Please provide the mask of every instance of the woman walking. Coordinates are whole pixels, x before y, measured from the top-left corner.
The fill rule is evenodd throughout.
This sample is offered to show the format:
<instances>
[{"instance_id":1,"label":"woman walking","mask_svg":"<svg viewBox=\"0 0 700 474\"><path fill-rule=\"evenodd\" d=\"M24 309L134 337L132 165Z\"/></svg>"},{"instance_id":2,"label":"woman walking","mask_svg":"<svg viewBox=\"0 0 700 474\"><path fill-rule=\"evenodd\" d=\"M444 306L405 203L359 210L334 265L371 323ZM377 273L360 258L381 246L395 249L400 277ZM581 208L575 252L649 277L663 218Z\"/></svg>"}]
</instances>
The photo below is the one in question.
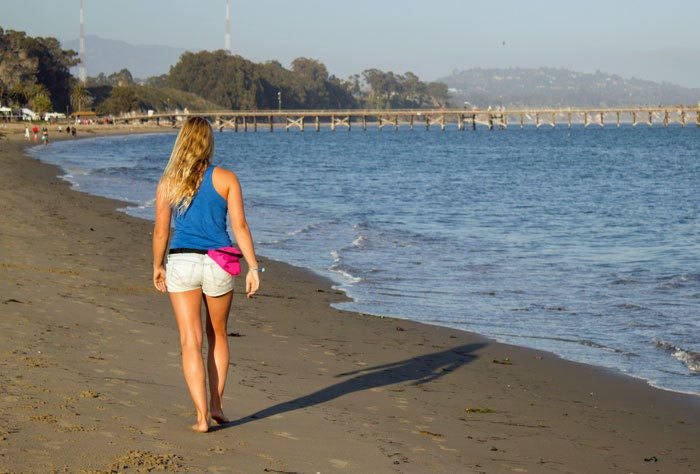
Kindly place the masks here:
<instances>
[{"instance_id":1,"label":"woman walking","mask_svg":"<svg viewBox=\"0 0 700 474\"><path fill-rule=\"evenodd\" d=\"M208 432L211 418L220 425L229 421L223 411L222 399L229 362L229 351L226 328L233 290L233 278L206 254L208 250L230 246L231 242L226 229L226 217L228 213L235 239L248 265L246 280L246 293L249 298L257 292L259 285L259 268L250 231L246 221L240 184L234 172L210 165L214 147L211 125L203 118L193 117L187 120L177 138L169 161L158 185L156 193L156 218L153 236L153 283L159 291L169 293L180 335L184 376L197 413L197 422L193 427L196 431ZM206 310L206 333L208 344L206 371L209 381L209 404L205 379L205 365L201 353L203 335L201 317L202 301ZM172 220L174 228L166 263L165 259Z\"/></svg>"}]
</instances>

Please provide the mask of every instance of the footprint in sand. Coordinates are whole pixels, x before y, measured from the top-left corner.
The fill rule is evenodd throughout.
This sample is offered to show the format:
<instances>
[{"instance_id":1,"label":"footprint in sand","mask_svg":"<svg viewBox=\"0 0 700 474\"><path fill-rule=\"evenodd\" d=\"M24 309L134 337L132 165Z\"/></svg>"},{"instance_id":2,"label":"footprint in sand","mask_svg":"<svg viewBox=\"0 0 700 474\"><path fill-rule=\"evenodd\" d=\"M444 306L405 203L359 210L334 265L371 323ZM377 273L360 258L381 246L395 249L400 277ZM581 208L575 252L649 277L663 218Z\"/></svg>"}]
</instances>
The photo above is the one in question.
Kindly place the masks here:
<instances>
[{"instance_id":1,"label":"footprint in sand","mask_svg":"<svg viewBox=\"0 0 700 474\"><path fill-rule=\"evenodd\" d=\"M333 465L335 468L339 469L343 469L347 467L349 463L350 462L338 459L329 459L329 463Z\"/></svg>"},{"instance_id":2,"label":"footprint in sand","mask_svg":"<svg viewBox=\"0 0 700 474\"><path fill-rule=\"evenodd\" d=\"M65 447L63 442L55 441L51 441L43 443L43 446L49 449L55 450L59 450L64 448Z\"/></svg>"},{"instance_id":3,"label":"footprint in sand","mask_svg":"<svg viewBox=\"0 0 700 474\"><path fill-rule=\"evenodd\" d=\"M400 409L405 410L408 408L408 401L404 398L395 398L394 401L396 402L395 407Z\"/></svg>"},{"instance_id":4,"label":"footprint in sand","mask_svg":"<svg viewBox=\"0 0 700 474\"><path fill-rule=\"evenodd\" d=\"M298 440L300 439L294 436L289 433L285 432L272 432L273 435L284 438L292 440Z\"/></svg>"}]
</instances>

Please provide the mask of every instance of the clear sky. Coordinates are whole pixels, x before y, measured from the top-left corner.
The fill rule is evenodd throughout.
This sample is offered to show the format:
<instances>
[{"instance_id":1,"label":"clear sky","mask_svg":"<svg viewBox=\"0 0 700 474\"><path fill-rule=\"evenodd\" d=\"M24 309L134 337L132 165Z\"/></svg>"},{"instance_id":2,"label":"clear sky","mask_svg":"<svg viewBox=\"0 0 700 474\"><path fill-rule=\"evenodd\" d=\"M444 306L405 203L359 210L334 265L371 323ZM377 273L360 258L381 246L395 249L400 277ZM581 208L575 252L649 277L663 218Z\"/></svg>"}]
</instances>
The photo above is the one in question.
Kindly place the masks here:
<instances>
[{"instance_id":1,"label":"clear sky","mask_svg":"<svg viewBox=\"0 0 700 474\"><path fill-rule=\"evenodd\" d=\"M343 78L371 67L402 73L411 70L427 81L470 67L563 67L586 72L601 71L652 80L672 82L691 87L700 87L700 0L694 0L405 0L352 0L344 2L329 0L231 0L232 51L255 61L277 59L287 66L296 57L303 56L321 60L332 73ZM86 34L138 44L154 44L180 47L195 51L224 48L226 0L83 0ZM0 28L23 30L34 36L54 36L61 40L72 40L79 36L79 0L0 0Z\"/></svg>"}]
</instances>

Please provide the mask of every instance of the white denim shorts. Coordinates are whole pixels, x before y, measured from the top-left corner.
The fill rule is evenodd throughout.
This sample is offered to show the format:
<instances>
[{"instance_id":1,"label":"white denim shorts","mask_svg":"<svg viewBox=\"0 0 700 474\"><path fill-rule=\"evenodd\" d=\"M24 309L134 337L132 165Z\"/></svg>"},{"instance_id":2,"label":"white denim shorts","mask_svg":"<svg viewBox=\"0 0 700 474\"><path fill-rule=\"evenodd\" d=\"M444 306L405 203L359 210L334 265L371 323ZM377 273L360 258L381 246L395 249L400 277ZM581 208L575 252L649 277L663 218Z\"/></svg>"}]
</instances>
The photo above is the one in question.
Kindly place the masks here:
<instances>
[{"instance_id":1,"label":"white denim shorts","mask_svg":"<svg viewBox=\"0 0 700 474\"><path fill-rule=\"evenodd\" d=\"M201 288L204 294L211 296L220 296L233 290L233 276L224 270L206 254L187 253L168 254L166 266L166 285L168 292L182 292Z\"/></svg>"}]
</instances>

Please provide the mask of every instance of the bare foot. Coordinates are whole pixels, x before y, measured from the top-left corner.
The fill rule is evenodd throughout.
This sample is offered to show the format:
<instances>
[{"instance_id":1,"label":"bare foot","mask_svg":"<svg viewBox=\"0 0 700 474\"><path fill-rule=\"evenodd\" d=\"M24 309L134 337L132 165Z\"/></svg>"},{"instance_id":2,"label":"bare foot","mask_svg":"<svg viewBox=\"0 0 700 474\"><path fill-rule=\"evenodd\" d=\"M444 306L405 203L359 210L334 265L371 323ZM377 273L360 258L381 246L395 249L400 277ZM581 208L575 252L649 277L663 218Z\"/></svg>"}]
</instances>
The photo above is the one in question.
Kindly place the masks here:
<instances>
[{"instance_id":1,"label":"bare foot","mask_svg":"<svg viewBox=\"0 0 700 474\"><path fill-rule=\"evenodd\" d=\"M192 429L197 432L204 433L208 432L210 428L209 422L205 417L204 419L193 425L192 424Z\"/></svg>"},{"instance_id":2,"label":"bare foot","mask_svg":"<svg viewBox=\"0 0 700 474\"><path fill-rule=\"evenodd\" d=\"M222 425L229 423L230 421L223 412L224 411L212 411L211 416L211 417L217 424Z\"/></svg>"}]
</instances>

